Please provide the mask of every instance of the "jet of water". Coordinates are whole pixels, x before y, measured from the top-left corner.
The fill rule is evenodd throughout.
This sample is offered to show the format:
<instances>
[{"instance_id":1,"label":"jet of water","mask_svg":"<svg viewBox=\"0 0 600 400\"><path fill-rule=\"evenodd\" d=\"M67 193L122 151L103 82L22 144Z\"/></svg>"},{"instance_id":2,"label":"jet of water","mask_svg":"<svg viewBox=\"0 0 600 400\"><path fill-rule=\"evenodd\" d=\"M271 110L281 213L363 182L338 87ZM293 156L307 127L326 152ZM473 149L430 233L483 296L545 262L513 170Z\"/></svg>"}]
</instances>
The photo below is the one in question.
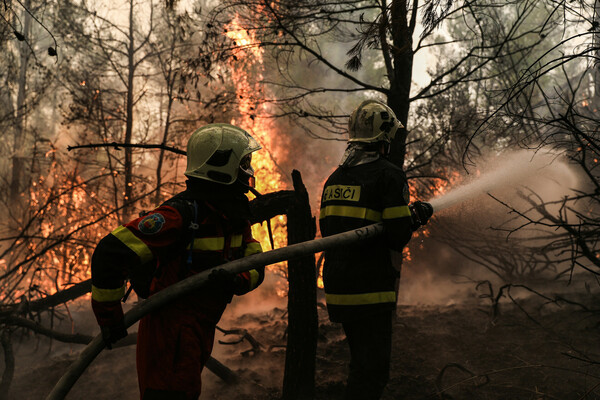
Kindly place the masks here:
<instances>
[{"instance_id":1,"label":"jet of water","mask_svg":"<svg viewBox=\"0 0 600 400\"><path fill-rule=\"evenodd\" d=\"M556 155L537 153L533 154L529 151L519 151L504 160L499 162L494 168L482 173L471 181L463 184L429 201L435 211L440 211L467 200L489 192L494 189L510 186L515 187L527 179L539 173L556 159Z\"/></svg>"}]
</instances>

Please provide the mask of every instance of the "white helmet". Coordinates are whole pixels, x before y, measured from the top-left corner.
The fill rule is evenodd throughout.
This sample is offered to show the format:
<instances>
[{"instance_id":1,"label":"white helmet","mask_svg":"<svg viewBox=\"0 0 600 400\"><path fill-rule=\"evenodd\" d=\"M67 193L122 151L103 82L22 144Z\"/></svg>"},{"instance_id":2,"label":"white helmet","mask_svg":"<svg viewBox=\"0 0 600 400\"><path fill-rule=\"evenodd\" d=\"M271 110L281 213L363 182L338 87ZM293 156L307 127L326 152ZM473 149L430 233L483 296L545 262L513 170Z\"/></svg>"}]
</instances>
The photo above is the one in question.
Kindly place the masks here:
<instances>
[{"instance_id":1,"label":"white helmet","mask_svg":"<svg viewBox=\"0 0 600 400\"><path fill-rule=\"evenodd\" d=\"M390 143L394 137L398 129L404 127L396 117L390 107L376 100L366 100L359 105L351 114L349 120L349 142L373 143L383 141Z\"/></svg>"},{"instance_id":2,"label":"white helmet","mask_svg":"<svg viewBox=\"0 0 600 400\"><path fill-rule=\"evenodd\" d=\"M254 171L250 165L251 153L263 148L247 131L229 124L219 123L217 124L210 124L200 128L193 132L187 144L187 167L184 174L189 177L202 179L228 185L235 182L241 169L246 175L253 176Z\"/></svg>"}]
</instances>

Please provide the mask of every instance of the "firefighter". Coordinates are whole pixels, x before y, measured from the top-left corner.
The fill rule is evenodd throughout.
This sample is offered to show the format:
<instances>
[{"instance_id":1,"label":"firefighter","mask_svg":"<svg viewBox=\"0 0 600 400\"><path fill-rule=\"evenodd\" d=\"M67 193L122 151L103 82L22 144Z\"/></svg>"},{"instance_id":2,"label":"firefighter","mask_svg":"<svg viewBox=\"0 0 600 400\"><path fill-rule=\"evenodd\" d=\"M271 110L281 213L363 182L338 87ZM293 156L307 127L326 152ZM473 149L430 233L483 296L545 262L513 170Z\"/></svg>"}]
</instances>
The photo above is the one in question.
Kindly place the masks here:
<instances>
[{"instance_id":1,"label":"firefighter","mask_svg":"<svg viewBox=\"0 0 600 400\"><path fill-rule=\"evenodd\" d=\"M261 252L261 245L251 236L248 200L245 194L254 180L254 172L251 166L252 153L262 148L257 141L244 130L228 124L211 124L198 129L190 137L187 148L186 190L176 195L151 212L117 228L99 242L92 257L92 306L107 347L126 335L121 304L125 291L125 283L128 278L138 294L147 291L150 296L164 288L195 274L235 259ZM161 399L178 400L198 399L201 389L201 372L212 351L215 327L232 296L245 294L260 285L264 277L264 267L235 275L222 269L211 272L207 285L193 294L187 295L144 317L139 324L136 356L140 399L145 400Z\"/></svg>"},{"instance_id":2,"label":"firefighter","mask_svg":"<svg viewBox=\"0 0 600 400\"><path fill-rule=\"evenodd\" d=\"M345 395L345 399L367 400L380 398L389 378L389 369L391 349L392 323L397 300L397 282L400 272L394 268L392 257L400 257L404 246L409 242L413 231L423 224L431 217L433 210L428 203L416 202L409 207L409 191L405 175L401 169L387 160L391 142L397 130L403 127L389 107L377 101L367 99L350 115L348 146L339 166L325 183L321 199L320 228L324 237L383 221L385 235L356 244L326 251L323 274L326 302L330 320L342 324L349 345L351 358Z\"/></svg>"}]
</instances>

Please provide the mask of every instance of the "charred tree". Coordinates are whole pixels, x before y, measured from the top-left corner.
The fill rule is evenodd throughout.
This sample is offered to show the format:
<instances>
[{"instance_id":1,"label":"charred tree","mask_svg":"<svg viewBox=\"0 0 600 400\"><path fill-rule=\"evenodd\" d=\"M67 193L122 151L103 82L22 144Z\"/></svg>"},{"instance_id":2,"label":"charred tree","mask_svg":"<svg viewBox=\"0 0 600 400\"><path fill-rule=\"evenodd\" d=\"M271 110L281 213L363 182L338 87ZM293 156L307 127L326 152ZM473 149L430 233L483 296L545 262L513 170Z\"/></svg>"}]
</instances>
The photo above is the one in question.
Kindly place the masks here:
<instances>
[{"instance_id":1,"label":"charred tree","mask_svg":"<svg viewBox=\"0 0 600 400\"><path fill-rule=\"evenodd\" d=\"M388 15L384 1L381 13L382 22L379 31L381 45L382 57L384 58L389 81L389 91L387 95L387 102L404 126L408 126L410 102L410 92L411 86L414 54L412 37L415 29L417 17L417 8L416 4L409 10L407 1L396 1L390 3L391 23L387 21ZM398 133L392 142L390 161L399 167L403 169L406 153L406 143L408 132L404 127ZM391 32L392 43L388 45L386 27ZM389 47L394 48L392 52Z\"/></svg>"},{"instance_id":2,"label":"charred tree","mask_svg":"<svg viewBox=\"0 0 600 400\"><path fill-rule=\"evenodd\" d=\"M294 191L277 191L279 192L268 193L256 198L250 202L250 209L252 215L250 223L253 224L268 220L278 215L286 214L292 202L295 198L295 194Z\"/></svg>"},{"instance_id":3,"label":"charred tree","mask_svg":"<svg viewBox=\"0 0 600 400\"><path fill-rule=\"evenodd\" d=\"M134 5L133 0L130 0L129 8L129 29L127 49L127 60L126 107L126 116L125 135L124 140L126 144L131 144L133 134L134 100L134 80L137 65L135 61L134 28ZM133 182L133 169L132 152L131 148L125 148L124 171L125 180L124 185L124 198L127 203L132 196ZM123 209L123 220L126 220L130 210L128 206Z\"/></svg>"},{"instance_id":4,"label":"charred tree","mask_svg":"<svg viewBox=\"0 0 600 400\"><path fill-rule=\"evenodd\" d=\"M27 160L26 155L28 147L26 143L26 105L27 87L28 69L30 62L31 52L28 43L23 42L19 44L19 58L20 62L18 83L17 98L15 111L14 138L12 162L12 173L10 181L10 199L13 204L19 200L19 197L24 188L25 179L27 168ZM23 34L26 37L30 36L31 30L31 15L25 10L23 14L24 23ZM30 8L30 1L26 1L23 7Z\"/></svg>"},{"instance_id":5,"label":"charred tree","mask_svg":"<svg viewBox=\"0 0 600 400\"><path fill-rule=\"evenodd\" d=\"M318 329L318 324L316 298L316 280L315 257L313 253L301 257L288 260L288 279L289 283L288 302L288 325L287 346L282 398L286 400L299 399L313 399L315 394L315 364ZM288 244L290 245L315 239L316 229L315 220L311 212L308 194L304 185L299 171L294 170L292 176L295 193L295 197L288 211Z\"/></svg>"}]
</instances>

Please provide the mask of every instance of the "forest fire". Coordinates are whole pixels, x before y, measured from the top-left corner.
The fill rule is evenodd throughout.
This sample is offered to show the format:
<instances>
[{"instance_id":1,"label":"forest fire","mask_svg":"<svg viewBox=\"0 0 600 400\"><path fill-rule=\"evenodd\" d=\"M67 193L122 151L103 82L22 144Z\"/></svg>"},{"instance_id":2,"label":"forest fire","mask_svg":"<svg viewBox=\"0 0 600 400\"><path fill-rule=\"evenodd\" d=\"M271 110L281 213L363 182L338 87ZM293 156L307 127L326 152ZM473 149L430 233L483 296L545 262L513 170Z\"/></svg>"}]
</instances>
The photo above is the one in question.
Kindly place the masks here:
<instances>
[{"instance_id":1,"label":"forest fire","mask_svg":"<svg viewBox=\"0 0 600 400\"><path fill-rule=\"evenodd\" d=\"M276 158L286 159L288 155L284 145L282 135L278 135L271 120L260 117L267 115L267 106L258 95L264 92L260 81L263 79L263 55L264 51L259 42L253 34L240 26L237 16L232 21L226 32L227 37L231 39L236 47L230 60L229 65L235 87L240 117L236 119L232 119L231 124L239 126L251 132L263 147L261 151L254 153L252 164L256 171L256 188L259 192L264 193L286 189L283 173L276 163ZM287 243L286 216L279 216L272 221L272 230L275 248L285 247ZM256 224L253 228L253 235L261 242L264 251L271 248L267 226L263 223L262 227ZM271 266L285 272L285 263ZM274 142L274 137L278 137L278 144Z\"/></svg>"},{"instance_id":2,"label":"forest fire","mask_svg":"<svg viewBox=\"0 0 600 400\"><path fill-rule=\"evenodd\" d=\"M9 245L8 261L4 260L0 264L5 272L3 285L1 289L1 300L5 303L11 303L24 296L30 301L41 296L50 295L65 289L73 284L89 279L90 247L105 233L103 226L96 223L102 220L111 219L110 206L100 201L92 182L98 177L87 180L78 175L76 166L71 169L68 163L62 163L55 151L47 152L43 161L48 164L48 173L32 182L28 194L29 205L23 216L20 238ZM7 270L6 265L14 266Z\"/></svg>"},{"instance_id":3,"label":"forest fire","mask_svg":"<svg viewBox=\"0 0 600 400\"><path fill-rule=\"evenodd\" d=\"M571 399L600 398L599 320L600 227L600 81L593 60L599 58L599 2L502 1L498 2L366 2L130 1L108 6L106 2L40 2L3 2L0 68L1 177L0 202L6 207L0 229L0 398L122 400L185 392L185 398L338 400L346 396L387 398L412 400L437 397L490 399L550 398ZM197 156L205 166L227 162L228 177L249 170L249 156L229 162L245 145L242 132L237 147L185 149L193 133L212 123L229 123L250 133L263 147L252 153L256 180L255 218L273 218L251 228L264 253L248 233L240 187L186 180L182 168ZM410 187L388 178L395 173L376 157L399 119L406 126L391 147L394 158L403 154ZM348 139L354 136L366 151L355 155L359 174L334 173ZM136 281L138 270L159 290L122 304L123 292ZM327 292L315 290L314 261L320 271L316 284L322 289L324 252L328 251ZM348 360L354 371L377 364L377 378L348 373ZM404 262L400 285L390 267ZM199 220L198 200L207 200L206 217ZM208 174L197 178L224 183L224 175ZM192 215L176 203L189 197ZM355 223L362 228L335 235ZM175 210L154 209L165 202Z\"/></svg>"}]
</instances>

